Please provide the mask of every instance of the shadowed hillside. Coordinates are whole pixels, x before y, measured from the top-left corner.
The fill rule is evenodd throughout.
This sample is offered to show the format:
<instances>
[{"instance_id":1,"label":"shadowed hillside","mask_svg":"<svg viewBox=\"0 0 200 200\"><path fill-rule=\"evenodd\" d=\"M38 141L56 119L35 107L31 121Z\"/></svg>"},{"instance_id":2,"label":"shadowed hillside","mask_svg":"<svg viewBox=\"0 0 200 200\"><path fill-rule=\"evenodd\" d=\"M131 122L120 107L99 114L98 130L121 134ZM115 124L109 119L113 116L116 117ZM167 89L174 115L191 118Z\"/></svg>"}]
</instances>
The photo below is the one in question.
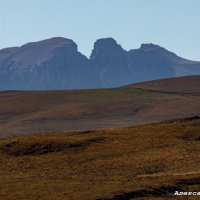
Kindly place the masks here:
<instances>
[{"instance_id":1,"label":"shadowed hillside","mask_svg":"<svg viewBox=\"0 0 200 200\"><path fill-rule=\"evenodd\" d=\"M8 200L14 200L18 199L23 200L34 200L38 199L47 200L61 200L65 199L70 200L129 200L136 199L141 200L152 199L171 199L176 191L200 191L200 118L198 116L190 118L153 124L143 125L128 128L110 129L92 131L46 134L30 136L22 136L0 139L0 191L1 199ZM185 199L199 199L194 196Z\"/></svg>"},{"instance_id":2,"label":"shadowed hillside","mask_svg":"<svg viewBox=\"0 0 200 200\"><path fill-rule=\"evenodd\" d=\"M164 80L119 88L111 89L86 90L66 91L36 91L32 92L20 91L8 91L0 92L0 137L19 134L29 134L45 132L73 130L86 130L104 128L122 127L151 122L162 121L167 119L171 119L196 115L200 113L200 104L199 75L192 77L186 77L168 80Z\"/></svg>"}]
</instances>

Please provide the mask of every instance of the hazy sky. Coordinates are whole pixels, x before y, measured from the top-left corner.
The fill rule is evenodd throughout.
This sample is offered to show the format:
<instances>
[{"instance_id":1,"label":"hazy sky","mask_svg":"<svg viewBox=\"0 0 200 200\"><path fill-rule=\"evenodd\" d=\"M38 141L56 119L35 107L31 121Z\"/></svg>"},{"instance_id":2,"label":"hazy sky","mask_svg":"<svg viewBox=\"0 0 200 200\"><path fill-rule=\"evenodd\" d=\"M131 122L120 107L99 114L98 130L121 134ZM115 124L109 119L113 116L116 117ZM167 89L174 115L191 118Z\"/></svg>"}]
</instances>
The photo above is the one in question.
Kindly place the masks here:
<instances>
[{"instance_id":1,"label":"hazy sky","mask_svg":"<svg viewBox=\"0 0 200 200\"><path fill-rule=\"evenodd\" d=\"M181 56L186 58L200 61L200 0L0 0L0 49L9 46L18 46L31 41L36 41L56 36L66 37L74 40L79 46L79 50L88 56L91 52L94 42L98 39L104 37L113 37L121 44L123 48L127 50L140 47L141 43L153 43L158 44L176 53Z\"/></svg>"}]
</instances>

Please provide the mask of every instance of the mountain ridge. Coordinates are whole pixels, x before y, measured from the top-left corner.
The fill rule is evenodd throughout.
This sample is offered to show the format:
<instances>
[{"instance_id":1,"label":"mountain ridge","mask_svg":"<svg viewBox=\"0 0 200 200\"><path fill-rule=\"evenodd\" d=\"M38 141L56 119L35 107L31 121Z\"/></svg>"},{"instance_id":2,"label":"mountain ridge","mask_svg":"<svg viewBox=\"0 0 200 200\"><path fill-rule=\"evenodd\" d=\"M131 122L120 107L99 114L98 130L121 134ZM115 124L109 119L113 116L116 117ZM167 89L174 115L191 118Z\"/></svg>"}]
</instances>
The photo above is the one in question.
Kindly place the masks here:
<instances>
[{"instance_id":1,"label":"mountain ridge","mask_svg":"<svg viewBox=\"0 0 200 200\"><path fill-rule=\"evenodd\" d=\"M7 48L0 50L0 90L43 90L66 89L81 89L104 88L117 87L128 84L164 78L192 75L200 75L200 62L196 61L192 61L182 58L160 46L151 43L149 44L142 44L139 49L132 49L128 51L124 50L122 46L113 38L103 38L99 39L94 43L94 47L89 58L78 51L78 46L73 40L60 37L56 37L36 42L31 42L18 47Z\"/></svg>"}]
</instances>

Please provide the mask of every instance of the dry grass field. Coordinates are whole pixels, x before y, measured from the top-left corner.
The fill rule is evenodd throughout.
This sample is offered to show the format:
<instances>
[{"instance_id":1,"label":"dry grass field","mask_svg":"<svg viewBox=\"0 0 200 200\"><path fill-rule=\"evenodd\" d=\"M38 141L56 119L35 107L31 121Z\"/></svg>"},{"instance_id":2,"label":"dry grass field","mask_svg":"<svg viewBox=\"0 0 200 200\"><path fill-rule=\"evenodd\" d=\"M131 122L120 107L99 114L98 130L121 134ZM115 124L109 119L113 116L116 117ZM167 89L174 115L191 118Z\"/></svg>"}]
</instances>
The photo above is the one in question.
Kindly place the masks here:
<instances>
[{"instance_id":1,"label":"dry grass field","mask_svg":"<svg viewBox=\"0 0 200 200\"><path fill-rule=\"evenodd\" d=\"M127 87L137 88L151 90L158 91L162 91L176 93L184 93L200 95L200 77L199 75L195 75L193 76L188 76L182 77L170 78L159 80L151 81L142 83L134 84L126 86Z\"/></svg>"},{"instance_id":2,"label":"dry grass field","mask_svg":"<svg viewBox=\"0 0 200 200\"><path fill-rule=\"evenodd\" d=\"M199 117L185 119L168 121L160 123L142 125L126 128L106 129L90 131L80 131L61 133L58 132L49 134L22 136L16 136L0 139L0 199L5 200L104 200L159 199L172 199L173 195L175 191L200 191L200 121ZM199 197L178 197L176 199L199 199Z\"/></svg>"},{"instance_id":3,"label":"dry grass field","mask_svg":"<svg viewBox=\"0 0 200 200\"><path fill-rule=\"evenodd\" d=\"M185 77L168 79L127 86L119 88L111 89L86 90L66 91L6 91L0 92L0 137L25 134L36 134L46 132L57 132L76 130L87 130L104 128L123 127L152 122L157 122L170 119L193 116L200 113L200 76Z\"/></svg>"},{"instance_id":4,"label":"dry grass field","mask_svg":"<svg viewBox=\"0 0 200 200\"><path fill-rule=\"evenodd\" d=\"M104 200L159 199L157 200L174 198L181 199L199 199L199 197L173 197L175 191L200 191L200 92L200 76L192 76L148 82L119 88L91 90L63 91L0 91L0 200Z\"/></svg>"}]
</instances>

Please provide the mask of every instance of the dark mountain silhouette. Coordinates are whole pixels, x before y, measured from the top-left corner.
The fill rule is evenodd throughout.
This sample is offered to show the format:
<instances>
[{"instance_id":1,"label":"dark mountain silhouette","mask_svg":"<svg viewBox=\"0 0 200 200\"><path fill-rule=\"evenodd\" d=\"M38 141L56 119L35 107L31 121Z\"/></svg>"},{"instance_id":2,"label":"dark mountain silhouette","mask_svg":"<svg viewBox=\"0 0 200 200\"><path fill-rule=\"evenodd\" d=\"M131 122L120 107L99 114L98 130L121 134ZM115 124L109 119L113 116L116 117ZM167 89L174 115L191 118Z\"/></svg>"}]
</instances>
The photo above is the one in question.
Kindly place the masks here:
<instances>
[{"instance_id":1,"label":"dark mountain silhouette","mask_svg":"<svg viewBox=\"0 0 200 200\"><path fill-rule=\"evenodd\" d=\"M35 89L54 89L77 88L84 87L84 84L89 84L88 87L90 86L88 77L90 71L88 63L88 59L83 55L77 51L77 45L71 40L66 39L62 38L52 38L44 41L26 44L19 48L4 49L0 51L0 89L26 89L30 90Z\"/></svg>"},{"instance_id":2,"label":"dark mountain silhouette","mask_svg":"<svg viewBox=\"0 0 200 200\"><path fill-rule=\"evenodd\" d=\"M142 44L140 48L141 49L130 50L128 53L128 61L129 67L135 75L135 79L132 81L137 82L152 80L165 78L169 77L173 77L189 75L196 75L200 74L200 62L197 62L184 59L169 51L164 48L157 45L151 44Z\"/></svg>"},{"instance_id":3,"label":"dark mountain silhouette","mask_svg":"<svg viewBox=\"0 0 200 200\"><path fill-rule=\"evenodd\" d=\"M118 86L122 84L130 83L132 79L131 78L130 70L128 69L127 56L127 52L119 45L117 43L114 39L110 38L105 38L107 39L100 39L95 42L94 47L94 48L90 57L91 64L94 69L95 75L97 78L98 76L98 81L96 84L97 87L113 87Z\"/></svg>"},{"instance_id":4,"label":"dark mountain silhouette","mask_svg":"<svg viewBox=\"0 0 200 200\"><path fill-rule=\"evenodd\" d=\"M29 43L19 47L8 48L0 50L0 90L13 90L17 89L24 90L37 90L60 89L75 89L116 87L127 84L170 77L173 77L187 75L196 75L200 74L200 62L190 61L179 57L175 54L157 45L151 44L142 44L140 48L128 51L126 51L112 38L108 38L100 39L95 42L93 51L89 59L78 51L77 45L73 40L57 37L37 42Z\"/></svg>"}]
</instances>

